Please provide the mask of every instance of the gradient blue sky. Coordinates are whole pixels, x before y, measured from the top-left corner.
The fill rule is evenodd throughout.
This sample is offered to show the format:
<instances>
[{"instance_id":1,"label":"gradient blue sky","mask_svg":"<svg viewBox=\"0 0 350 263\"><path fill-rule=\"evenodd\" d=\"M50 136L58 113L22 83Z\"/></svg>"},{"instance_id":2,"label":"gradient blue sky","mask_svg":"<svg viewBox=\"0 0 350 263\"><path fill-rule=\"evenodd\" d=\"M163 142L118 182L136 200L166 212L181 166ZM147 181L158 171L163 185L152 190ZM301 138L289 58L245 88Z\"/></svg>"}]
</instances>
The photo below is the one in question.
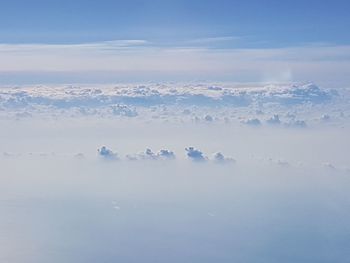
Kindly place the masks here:
<instances>
[{"instance_id":1,"label":"gradient blue sky","mask_svg":"<svg viewBox=\"0 0 350 263\"><path fill-rule=\"evenodd\" d=\"M150 0L146 1L138 0L119 1L103 0L96 1L86 0L21 0L2 0L0 11L0 41L4 43L75 43L121 39L146 39L152 41L169 43L196 38L231 36L242 37L246 38L246 45L270 47L298 45L307 42L323 42L341 44L349 44L350 36L347 31L350 26L349 12L350 8L349 1L340 0L330 1L301 0L285 1L267 0L235 1L220 0L212 1L204 0L178 1L160 0Z\"/></svg>"},{"instance_id":2,"label":"gradient blue sky","mask_svg":"<svg viewBox=\"0 0 350 263\"><path fill-rule=\"evenodd\" d=\"M289 76L306 68L307 64L294 71L295 63L291 67L285 64L292 59L294 63L301 60L294 55L298 54L309 63L319 60L333 62L327 66L332 69L335 61L341 62L338 66L344 69L344 61L348 62L350 53L347 47L350 43L350 36L347 32L350 25L348 14L350 7L349 1L338 0L332 1L299 0L291 1L256 0L248 1L219 0L215 1L196 0L188 1L151 0L147 1L136 0L122 1L100 0L78 0L74 1L60 0L2 0L0 8L0 60L0 76L5 82L12 78L7 72L25 72L78 72L127 72L132 76L141 75L149 71L159 74L168 75L167 79L172 79L172 75L183 75L180 65L185 65L187 78L201 78L210 75L212 79L221 79L240 80L237 76L246 75L243 80L264 80L266 73L257 73L258 64L250 69L246 66L237 70L237 66L232 66L233 61L241 62L258 61L263 57L284 62L284 70L276 75ZM120 50L112 55L119 58L106 68L101 57L95 61L98 66L71 70L68 59L59 63L53 61L53 57L63 59L65 55L65 50L92 43L98 43L98 51L110 49L111 44L126 47L132 46L133 54L127 57L134 61L133 66L122 67L124 60L120 59ZM187 52L168 57L167 55L153 60L154 54L174 49L185 48ZM196 58L192 58L190 62L197 61L192 68L187 68L188 48L195 49ZM231 63L222 60L222 52L228 50L236 54ZM198 66L212 61L217 71L226 72L224 76L213 72L210 67L205 69ZM75 56L77 61L92 60L90 52L82 57ZM166 73L162 72L164 63L178 65L173 68L168 68ZM274 68L281 68L281 65L266 64L273 76ZM11 66L11 63L21 65L32 63L33 68ZM50 48L49 57L37 50ZM314 53L313 47L317 48L318 56L309 56L311 48ZM236 60L237 53L246 54L249 59L245 61L243 56ZM307 76L287 77L293 80L304 80ZM32 50L31 56L39 59L28 59L29 45ZM319 71L319 77L328 71L326 67ZM182 56L184 60L172 62L173 57L177 59ZM317 79L313 71L309 79ZM321 57L321 53L326 53L325 58ZM230 74L239 70L240 74ZM318 50L326 47L328 51ZM42 67L46 63L49 68ZM328 52L331 46L333 51ZM22 50L26 51L25 57ZM139 40L134 42L128 40Z\"/></svg>"}]
</instances>

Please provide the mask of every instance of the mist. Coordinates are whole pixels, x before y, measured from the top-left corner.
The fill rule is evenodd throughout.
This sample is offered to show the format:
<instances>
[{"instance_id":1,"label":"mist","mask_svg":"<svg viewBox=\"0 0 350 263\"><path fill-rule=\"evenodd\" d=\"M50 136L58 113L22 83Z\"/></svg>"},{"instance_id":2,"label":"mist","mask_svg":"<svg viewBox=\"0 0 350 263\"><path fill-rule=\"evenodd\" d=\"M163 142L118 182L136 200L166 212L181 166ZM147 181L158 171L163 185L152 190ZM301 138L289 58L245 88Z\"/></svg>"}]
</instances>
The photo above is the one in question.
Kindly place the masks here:
<instances>
[{"instance_id":1,"label":"mist","mask_svg":"<svg viewBox=\"0 0 350 263\"><path fill-rule=\"evenodd\" d=\"M130 118L63 117L46 119L32 117L18 120L1 119L0 143L2 152L0 159L1 175L0 180L0 262L165 262L329 262L342 261L349 257L348 248L350 244L349 234L350 176L348 150L350 146L348 126L326 125L304 128L267 126L253 127L241 123L207 122L163 122ZM145 149L151 149L155 157L159 150L165 149L174 153L175 159L148 158ZM198 162L190 157L184 149L191 147L201 152L204 161ZM212 155L218 151L235 162L216 162ZM107 159L97 151L103 146L119 158ZM137 158L128 159L131 154Z\"/></svg>"}]
</instances>

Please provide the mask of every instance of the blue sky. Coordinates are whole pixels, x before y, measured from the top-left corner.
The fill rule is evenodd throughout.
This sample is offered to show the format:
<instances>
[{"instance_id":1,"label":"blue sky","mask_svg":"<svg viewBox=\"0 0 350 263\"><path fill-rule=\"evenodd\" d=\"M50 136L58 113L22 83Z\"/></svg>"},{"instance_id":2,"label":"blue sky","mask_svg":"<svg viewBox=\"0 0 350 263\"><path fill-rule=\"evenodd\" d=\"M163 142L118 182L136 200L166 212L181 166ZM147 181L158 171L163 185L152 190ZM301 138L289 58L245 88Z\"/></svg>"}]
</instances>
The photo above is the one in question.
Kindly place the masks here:
<instances>
[{"instance_id":1,"label":"blue sky","mask_svg":"<svg viewBox=\"0 0 350 263\"><path fill-rule=\"evenodd\" d=\"M348 14L350 5L349 1L302 1L298 0L294 1L229 1L225 0L209 1L160 0L146 1L137 0L121 1L102 0L98 1L86 0L69 1L65 0L14 0L8 1L2 0L0 11L0 60L0 76L5 80L13 78L12 73L35 72L63 72L78 75L88 71L99 72L101 78L108 72L127 72L124 76L148 75L153 77L161 75L170 80L184 75L179 70L183 64L187 70L184 79L202 79L204 75L217 80L248 80L257 81L267 79L264 75L282 75L294 80L319 80L315 75L323 78L328 69L334 68L334 61L342 62L335 65L344 71L344 60L348 63L349 55L347 47L350 43L350 35L346 33L350 25ZM270 73L257 72L258 64L249 69L247 65L237 70L237 63L262 60L274 60L274 65L267 63ZM112 57L118 58L106 68L103 57L96 58L101 49L111 49L111 43L118 43ZM321 60L329 60L327 66L320 69L317 75L314 68L310 75L301 76L302 69L312 69L316 64L308 68L306 64ZM247 60L242 56L229 62L222 58L222 52L234 53L247 54ZM88 52L81 58L80 45L92 45L96 45L93 53ZM72 70L70 60L73 56L83 64L80 71L77 67ZM215 69L223 74L215 73L209 66L206 70L197 66L211 62L216 65ZM95 64L95 67L84 68L84 58ZM308 62L301 67L298 54L305 54L302 58ZM165 63L177 65L163 73ZM189 61L186 60L189 48L193 50L190 56L197 55ZM310 51L315 52L313 47L317 47L318 56L310 56ZM123 67L125 60L135 62L127 67ZM129 58L125 54L126 46L131 47L132 53L128 50ZM168 55L153 59L154 55L159 56L159 51ZM173 56L168 56L169 50L178 52ZM76 49L75 56L66 50ZM186 66L196 60L191 69ZM272 72L282 67L284 72ZM18 67L6 66L11 63L19 65ZM32 68L21 66L32 63ZM186 49L186 53L181 53L178 49ZM294 64L287 65L289 60L293 60ZM47 53L37 51L50 49ZM276 60L285 65L276 65ZM326 53L325 58L320 57L322 53ZM123 53L120 49L121 41L123 48ZM329 55L329 46L333 49ZM318 50L322 47L328 51ZM296 71L295 61L299 67ZM60 64L53 59L58 58ZM69 53L70 57L63 58ZM92 57L98 59L93 62Z\"/></svg>"},{"instance_id":2,"label":"blue sky","mask_svg":"<svg viewBox=\"0 0 350 263\"><path fill-rule=\"evenodd\" d=\"M64 0L21 0L1 1L0 18L1 42L10 43L75 43L121 39L144 39L161 43L173 43L194 38L199 38L231 36L243 37L247 40L239 45L271 47L297 45L307 42L323 42L341 44L349 44L350 36L346 33L350 25L350 20L348 16L350 5L349 1L316 1L312 0L304 1L276 1L272 0L262 1L257 0L249 1L219 0L215 1L153 0L146 1L136 0L121 1L101 0L97 1L85 0L68 1Z\"/></svg>"}]
</instances>

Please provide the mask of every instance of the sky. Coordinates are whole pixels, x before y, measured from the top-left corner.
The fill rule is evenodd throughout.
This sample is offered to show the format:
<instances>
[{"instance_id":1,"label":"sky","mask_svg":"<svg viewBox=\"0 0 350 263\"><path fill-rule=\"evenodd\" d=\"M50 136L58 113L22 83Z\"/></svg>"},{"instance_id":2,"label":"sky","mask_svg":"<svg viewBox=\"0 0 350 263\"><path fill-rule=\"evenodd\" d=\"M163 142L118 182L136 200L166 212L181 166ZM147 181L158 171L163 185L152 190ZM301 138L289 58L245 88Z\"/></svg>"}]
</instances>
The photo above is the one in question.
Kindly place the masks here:
<instances>
[{"instance_id":1,"label":"sky","mask_svg":"<svg viewBox=\"0 0 350 263\"><path fill-rule=\"evenodd\" d=\"M59 1L53 0L39 1L10 1L2 0L0 12L0 76L4 83L16 81L46 81L73 82L86 81L181 80L280 81L312 81L324 83L337 83L343 85L349 80L346 73L349 68L349 48L350 36L346 33L350 23L347 12L350 4L346 1L234 1L182 1L157 0L149 1L111 1L107 0L95 1ZM325 76L327 72L337 78L335 80Z\"/></svg>"},{"instance_id":2,"label":"sky","mask_svg":"<svg viewBox=\"0 0 350 263\"><path fill-rule=\"evenodd\" d=\"M234 262L271 263L322 263L349 262L350 256L350 136L350 34L349 1L305 0L178 1L36 0L0 0L0 263L88 263L105 262L230 263Z\"/></svg>"}]
</instances>

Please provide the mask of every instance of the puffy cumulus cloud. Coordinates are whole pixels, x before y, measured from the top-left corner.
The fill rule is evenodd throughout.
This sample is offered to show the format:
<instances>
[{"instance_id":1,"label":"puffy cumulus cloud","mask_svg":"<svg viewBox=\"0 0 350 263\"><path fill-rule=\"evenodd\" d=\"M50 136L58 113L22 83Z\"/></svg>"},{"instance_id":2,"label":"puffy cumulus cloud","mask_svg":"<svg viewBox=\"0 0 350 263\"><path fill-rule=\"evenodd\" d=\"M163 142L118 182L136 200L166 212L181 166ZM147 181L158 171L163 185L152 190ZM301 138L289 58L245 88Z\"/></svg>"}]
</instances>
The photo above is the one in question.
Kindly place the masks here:
<instances>
[{"instance_id":1,"label":"puffy cumulus cloud","mask_svg":"<svg viewBox=\"0 0 350 263\"><path fill-rule=\"evenodd\" d=\"M175 153L169 150L163 149L162 149L156 153L155 153L150 149L148 148L143 152L135 154L131 154L126 155L126 159L131 161L146 160L173 160L176 158Z\"/></svg>"},{"instance_id":2,"label":"puffy cumulus cloud","mask_svg":"<svg viewBox=\"0 0 350 263\"><path fill-rule=\"evenodd\" d=\"M120 115L131 117L136 116L137 112L133 107L140 106L171 105L194 106L230 106L248 107L257 104L261 105L271 103L290 107L306 103L316 104L320 104L328 102L335 98L339 99L340 97L336 91L323 89L313 84L302 85L290 84L258 85L249 85L224 84L218 89L208 89L209 84L198 84L148 84L136 86L129 84L114 86L104 86L102 90L98 86L90 87L56 86L54 88L49 86L31 87L2 88L0 92L0 106L5 109L10 108L23 108L28 106L28 109L38 106L48 106L58 108L85 107L92 108L109 107L111 114ZM190 114L190 110L185 110L183 114Z\"/></svg>"},{"instance_id":3,"label":"puffy cumulus cloud","mask_svg":"<svg viewBox=\"0 0 350 263\"><path fill-rule=\"evenodd\" d=\"M261 121L259 119L255 118L249 118L251 119L243 120L241 123L251 126L259 126L261 125Z\"/></svg>"},{"instance_id":4,"label":"puffy cumulus cloud","mask_svg":"<svg viewBox=\"0 0 350 263\"><path fill-rule=\"evenodd\" d=\"M98 150L98 155L102 158L108 160L118 160L119 158L118 159L118 154L109 149L105 146L103 146L99 149Z\"/></svg>"},{"instance_id":5,"label":"puffy cumulus cloud","mask_svg":"<svg viewBox=\"0 0 350 263\"><path fill-rule=\"evenodd\" d=\"M153 160L157 159L157 155L150 149L148 148L144 151L146 152L140 153L137 155L141 158L139 159L149 160Z\"/></svg>"},{"instance_id":6,"label":"puffy cumulus cloud","mask_svg":"<svg viewBox=\"0 0 350 263\"><path fill-rule=\"evenodd\" d=\"M218 152L213 154L213 161L216 163L224 164L225 163L234 163L236 162L235 159L234 159L230 157L226 157L220 152Z\"/></svg>"},{"instance_id":7,"label":"puffy cumulus cloud","mask_svg":"<svg viewBox=\"0 0 350 263\"><path fill-rule=\"evenodd\" d=\"M207 157L204 156L203 152L194 148L195 147L187 147L189 148L185 148L185 150L187 153L187 157L193 161L198 162L203 162L207 161Z\"/></svg>"},{"instance_id":8,"label":"puffy cumulus cloud","mask_svg":"<svg viewBox=\"0 0 350 263\"><path fill-rule=\"evenodd\" d=\"M350 94L340 88L338 97L333 92L313 85L303 85L281 84L266 85L250 84L240 85L227 83L214 85L220 85L220 89L207 89L213 85L208 83L203 84L199 83L148 83L143 85L128 84L106 85L101 88L98 84L84 87L74 86L26 86L15 88L3 87L0 91L0 117L19 119L42 117L66 117L73 118L86 117L93 118L97 116L103 118L109 118L116 115L120 119L128 119L132 121L148 121L191 122L213 124L224 121L236 125L242 120L243 125L258 126L262 124L279 124L283 119L283 123L297 119L287 112L295 113L300 119L304 119L308 124L313 125L316 116L320 123L319 109L323 109L332 115L332 119L337 120L336 112L342 111L344 119L349 120L348 105ZM300 126L301 123L295 122L288 126ZM326 120L327 116L323 116L321 120Z\"/></svg>"},{"instance_id":9,"label":"puffy cumulus cloud","mask_svg":"<svg viewBox=\"0 0 350 263\"><path fill-rule=\"evenodd\" d=\"M275 114L265 122L269 123L267 124L277 125L281 123L279 116L280 115Z\"/></svg>"},{"instance_id":10,"label":"puffy cumulus cloud","mask_svg":"<svg viewBox=\"0 0 350 263\"><path fill-rule=\"evenodd\" d=\"M167 150L164 149L160 150L157 154L158 157L162 159L171 160L175 159L176 157L174 152Z\"/></svg>"},{"instance_id":11,"label":"puffy cumulus cloud","mask_svg":"<svg viewBox=\"0 0 350 263\"><path fill-rule=\"evenodd\" d=\"M205 162L209 160L207 156L205 156L203 152L193 147L187 147L189 148L185 148L185 150L187 153L187 157L191 160L195 162ZM224 156L221 152L217 152L213 154L211 159L210 160L211 161L212 161L219 164L230 163L234 163L236 162L233 158Z\"/></svg>"},{"instance_id":12,"label":"puffy cumulus cloud","mask_svg":"<svg viewBox=\"0 0 350 263\"><path fill-rule=\"evenodd\" d=\"M312 83L304 84L296 85L298 84L286 85L273 85L265 86L265 90L261 90L257 91L261 94L260 102L272 102L287 106L289 106L306 103L318 104L323 103L329 102L333 98L339 95L335 90L331 90L323 89Z\"/></svg>"}]
</instances>

